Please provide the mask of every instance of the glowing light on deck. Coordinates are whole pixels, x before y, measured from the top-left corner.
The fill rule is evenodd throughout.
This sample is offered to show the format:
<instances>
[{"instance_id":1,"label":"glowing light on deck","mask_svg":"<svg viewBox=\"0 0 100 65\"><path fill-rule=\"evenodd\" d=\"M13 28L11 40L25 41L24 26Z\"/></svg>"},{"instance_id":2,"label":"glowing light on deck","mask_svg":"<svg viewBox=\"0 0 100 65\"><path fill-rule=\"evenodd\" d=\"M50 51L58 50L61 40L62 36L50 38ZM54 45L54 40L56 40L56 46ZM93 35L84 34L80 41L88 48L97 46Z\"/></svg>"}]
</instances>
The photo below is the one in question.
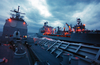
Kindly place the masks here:
<instances>
[{"instance_id":1,"label":"glowing light on deck","mask_svg":"<svg viewBox=\"0 0 100 65\"><path fill-rule=\"evenodd\" d=\"M55 31L55 30L54 28L53 31L53 35Z\"/></svg>"},{"instance_id":2,"label":"glowing light on deck","mask_svg":"<svg viewBox=\"0 0 100 65\"><path fill-rule=\"evenodd\" d=\"M65 32L65 28L64 26L64 30Z\"/></svg>"},{"instance_id":3,"label":"glowing light on deck","mask_svg":"<svg viewBox=\"0 0 100 65\"><path fill-rule=\"evenodd\" d=\"M80 29L80 27L76 27L79 29Z\"/></svg>"},{"instance_id":4,"label":"glowing light on deck","mask_svg":"<svg viewBox=\"0 0 100 65\"><path fill-rule=\"evenodd\" d=\"M80 59L77 57L75 57L75 59Z\"/></svg>"},{"instance_id":5,"label":"glowing light on deck","mask_svg":"<svg viewBox=\"0 0 100 65\"><path fill-rule=\"evenodd\" d=\"M10 22L13 20L9 19L7 20Z\"/></svg>"},{"instance_id":6,"label":"glowing light on deck","mask_svg":"<svg viewBox=\"0 0 100 65\"><path fill-rule=\"evenodd\" d=\"M80 32L81 32L81 29L79 29L75 31Z\"/></svg>"},{"instance_id":7,"label":"glowing light on deck","mask_svg":"<svg viewBox=\"0 0 100 65\"><path fill-rule=\"evenodd\" d=\"M43 35L47 35L52 34L52 28L46 28L45 26L45 33L43 33Z\"/></svg>"},{"instance_id":8,"label":"glowing light on deck","mask_svg":"<svg viewBox=\"0 0 100 65\"><path fill-rule=\"evenodd\" d=\"M24 25L27 23L23 22Z\"/></svg>"},{"instance_id":9,"label":"glowing light on deck","mask_svg":"<svg viewBox=\"0 0 100 65\"><path fill-rule=\"evenodd\" d=\"M82 25L85 26L85 24Z\"/></svg>"}]
</instances>

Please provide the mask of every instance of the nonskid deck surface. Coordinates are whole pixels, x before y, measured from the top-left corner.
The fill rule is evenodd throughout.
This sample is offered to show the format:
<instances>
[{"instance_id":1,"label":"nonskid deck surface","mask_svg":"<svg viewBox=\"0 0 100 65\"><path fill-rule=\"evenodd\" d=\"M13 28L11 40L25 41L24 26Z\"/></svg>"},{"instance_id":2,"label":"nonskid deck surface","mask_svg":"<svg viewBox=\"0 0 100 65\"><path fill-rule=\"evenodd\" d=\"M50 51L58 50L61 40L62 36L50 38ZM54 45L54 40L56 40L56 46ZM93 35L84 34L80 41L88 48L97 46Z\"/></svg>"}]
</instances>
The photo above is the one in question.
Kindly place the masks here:
<instances>
[{"instance_id":1,"label":"nonskid deck surface","mask_svg":"<svg viewBox=\"0 0 100 65\"><path fill-rule=\"evenodd\" d=\"M19 58L15 57L14 52L13 50L9 48L11 46L8 44L4 44L2 43L0 47L0 59L6 58L5 59L7 60L4 62L0 62L0 65L29 65L29 63L27 53L26 54L24 57ZM22 46L21 44L20 46ZM26 49L25 51L27 51ZM24 47L23 46L23 48L24 48Z\"/></svg>"},{"instance_id":2,"label":"nonskid deck surface","mask_svg":"<svg viewBox=\"0 0 100 65\"><path fill-rule=\"evenodd\" d=\"M51 65L59 65L60 63L60 61L47 51L42 47L41 47L38 45L32 45L32 47L31 48L35 55L37 56L40 61L41 62L45 62L46 61Z\"/></svg>"},{"instance_id":3,"label":"nonskid deck surface","mask_svg":"<svg viewBox=\"0 0 100 65\"><path fill-rule=\"evenodd\" d=\"M34 51L35 51L40 59L42 58L42 55L43 54L44 54L44 58L43 56L44 59L46 56L47 59L49 62L50 60L48 60L50 58L47 58L48 57L54 57L58 60L60 61L57 61L63 65L93 65L91 64L96 65L100 65L100 47L91 46L87 45L79 44L66 42L58 40L53 40L49 39L49 40L45 38L34 38L34 43L36 44L32 46L33 50ZM52 55L50 56L48 56L45 54ZM43 53L42 54L41 54L39 53ZM44 51L41 51L42 50Z\"/></svg>"}]
</instances>

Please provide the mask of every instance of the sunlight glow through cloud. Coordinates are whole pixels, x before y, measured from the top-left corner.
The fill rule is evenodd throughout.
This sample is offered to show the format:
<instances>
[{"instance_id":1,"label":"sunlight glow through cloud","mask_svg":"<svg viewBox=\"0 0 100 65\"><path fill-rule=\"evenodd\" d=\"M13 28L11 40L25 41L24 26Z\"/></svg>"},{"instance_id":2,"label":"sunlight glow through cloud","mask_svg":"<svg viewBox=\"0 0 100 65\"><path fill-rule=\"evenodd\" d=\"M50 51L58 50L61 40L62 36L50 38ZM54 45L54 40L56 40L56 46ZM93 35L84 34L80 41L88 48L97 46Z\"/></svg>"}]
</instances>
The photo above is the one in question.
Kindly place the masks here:
<instances>
[{"instance_id":1,"label":"sunlight glow through cloud","mask_svg":"<svg viewBox=\"0 0 100 65\"><path fill-rule=\"evenodd\" d=\"M61 21L57 20L57 21L52 22L54 23L50 23L48 24L53 26L51 27L57 27L58 26L63 27L63 23L62 25Z\"/></svg>"},{"instance_id":2,"label":"sunlight glow through cloud","mask_svg":"<svg viewBox=\"0 0 100 65\"><path fill-rule=\"evenodd\" d=\"M52 16L50 12L49 12L47 7L46 0L30 0L30 2L32 5L33 6L40 11L40 14L46 17Z\"/></svg>"},{"instance_id":3,"label":"sunlight glow through cloud","mask_svg":"<svg viewBox=\"0 0 100 65\"><path fill-rule=\"evenodd\" d=\"M57 26L63 27L63 25L60 20L55 21L51 23L51 21L44 20L43 20L38 24L44 25L44 22L48 21L47 22L49 23L46 25L54 27L59 27Z\"/></svg>"}]
</instances>

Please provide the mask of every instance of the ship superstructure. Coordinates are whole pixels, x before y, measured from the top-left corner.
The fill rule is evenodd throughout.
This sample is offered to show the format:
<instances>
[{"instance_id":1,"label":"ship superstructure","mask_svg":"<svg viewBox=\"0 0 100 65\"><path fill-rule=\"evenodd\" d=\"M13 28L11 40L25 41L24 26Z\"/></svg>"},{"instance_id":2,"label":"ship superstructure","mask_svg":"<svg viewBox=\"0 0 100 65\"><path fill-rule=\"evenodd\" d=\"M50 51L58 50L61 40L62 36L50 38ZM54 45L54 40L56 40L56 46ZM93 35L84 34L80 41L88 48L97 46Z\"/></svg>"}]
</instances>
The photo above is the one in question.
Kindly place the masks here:
<instances>
[{"instance_id":1,"label":"ship superstructure","mask_svg":"<svg viewBox=\"0 0 100 65\"><path fill-rule=\"evenodd\" d=\"M39 37L47 37L60 40L69 41L73 42L86 43L96 45L100 45L100 40L99 39L100 35L100 31L98 30L92 31L94 30L88 30L85 28L85 24L82 24L81 20L79 17L77 20L77 24L73 27L70 25L66 23L67 27L68 25L69 30L66 31L64 26L64 30L60 30L60 27L56 27L58 28L58 31L56 31L55 27L53 30L53 27L49 26L41 27L43 28L39 30L40 32L38 34ZM46 27L48 31L52 31L47 33L46 33Z\"/></svg>"},{"instance_id":2,"label":"ship superstructure","mask_svg":"<svg viewBox=\"0 0 100 65\"><path fill-rule=\"evenodd\" d=\"M27 36L27 24L23 18L24 18L24 16L20 16L20 14L26 14L24 13L19 12L19 7L21 6L18 6L18 10L13 9L15 10L11 10L9 11L16 13L14 14L10 14L13 16L8 19L7 18L4 26L3 29L2 39L1 37L2 41L1 39L2 42L9 41L9 37L13 36L13 33L18 30L20 31L20 32L21 37L25 36L23 37Z\"/></svg>"},{"instance_id":3,"label":"ship superstructure","mask_svg":"<svg viewBox=\"0 0 100 65\"><path fill-rule=\"evenodd\" d=\"M54 28L52 27L47 25L48 22L45 22L43 27L41 29L40 27L39 33L43 33L43 35L50 34L54 33L53 32L52 29Z\"/></svg>"}]
</instances>

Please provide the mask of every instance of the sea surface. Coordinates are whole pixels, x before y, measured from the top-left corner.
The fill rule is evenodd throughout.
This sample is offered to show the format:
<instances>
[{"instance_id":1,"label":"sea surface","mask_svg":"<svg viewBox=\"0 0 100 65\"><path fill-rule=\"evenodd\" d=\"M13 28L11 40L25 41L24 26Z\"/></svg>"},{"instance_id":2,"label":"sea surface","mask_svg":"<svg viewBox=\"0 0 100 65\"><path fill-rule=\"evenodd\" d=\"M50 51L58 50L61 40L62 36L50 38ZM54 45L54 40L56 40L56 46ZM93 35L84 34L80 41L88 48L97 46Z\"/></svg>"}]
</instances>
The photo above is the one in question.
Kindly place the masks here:
<instances>
[{"instance_id":1,"label":"sea surface","mask_svg":"<svg viewBox=\"0 0 100 65\"><path fill-rule=\"evenodd\" d=\"M31 38L36 37L37 37L36 33L28 33L28 35L27 33L28 37L33 37ZM2 36L2 32L0 30L0 36Z\"/></svg>"},{"instance_id":2,"label":"sea surface","mask_svg":"<svg viewBox=\"0 0 100 65\"><path fill-rule=\"evenodd\" d=\"M28 33L28 37L34 38L32 37L37 37L36 33Z\"/></svg>"}]
</instances>

